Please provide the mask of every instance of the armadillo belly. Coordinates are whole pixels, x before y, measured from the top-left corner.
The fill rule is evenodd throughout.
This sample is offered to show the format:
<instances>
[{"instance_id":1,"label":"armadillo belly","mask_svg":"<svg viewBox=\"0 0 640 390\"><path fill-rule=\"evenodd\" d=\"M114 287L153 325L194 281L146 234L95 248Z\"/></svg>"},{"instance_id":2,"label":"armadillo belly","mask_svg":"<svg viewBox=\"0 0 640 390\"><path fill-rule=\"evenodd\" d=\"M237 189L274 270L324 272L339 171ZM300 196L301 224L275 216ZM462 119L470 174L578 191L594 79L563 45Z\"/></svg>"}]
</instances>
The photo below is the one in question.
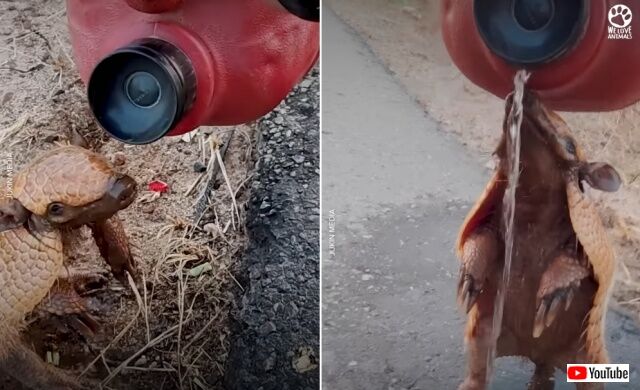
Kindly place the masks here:
<instances>
[{"instance_id":1,"label":"armadillo belly","mask_svg":"<svg viewBox=\"0 0 640 390\"><path fill-rule=\"evenodd\" d=\"M23 228L19 228L0 233L0 325L17 324L21 322L26 314L32 311L46 296L56 280L63 265L63 255L61 233L57 231L42 233L32 233Z\"/></svg>"}]
</instances>

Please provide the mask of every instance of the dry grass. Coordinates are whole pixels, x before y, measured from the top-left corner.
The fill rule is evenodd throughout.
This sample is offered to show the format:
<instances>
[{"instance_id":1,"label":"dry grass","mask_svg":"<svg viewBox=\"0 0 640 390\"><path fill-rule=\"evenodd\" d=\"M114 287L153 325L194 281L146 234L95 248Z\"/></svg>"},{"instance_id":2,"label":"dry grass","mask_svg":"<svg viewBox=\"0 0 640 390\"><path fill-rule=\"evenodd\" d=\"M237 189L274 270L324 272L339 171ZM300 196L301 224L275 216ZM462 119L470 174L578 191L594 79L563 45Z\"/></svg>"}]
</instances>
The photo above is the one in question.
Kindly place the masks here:
<instances>
[{"instance_id":1,"label":"dry grass","mask_svg":"<svg viewBox=\"0 0 640 390\"><path fill-rule=\"evenodd\" d=\"M214 176L211 172L218 166L223 175L226 191L217 191L214 197L206 196L207 207L190 220L183 217L173 218L158 229L154 242L163 243L159 259L145 271L141 285L142 293L135 293L137 308L136 312L118 334L112 344L103 349L92 365L102 362L109 375L100 383L106 388L119 376L133 370L141 372L159 372L169 376L173 382L172 386L179 389L212 388L210 370L217 370L215 377L219 379L223 376L228 334L226 319L231 306L231 297L228 293L235 283L232 270L234 260L244 249L244 205L246 199L237 201L238 191L246 181L246 177L229 178L220 150L220 134L215 133L210 135L200 134L195 137L206 140L197 144L207 148L207 171L198 186L198 193L204 194ZM110 348L119 346L118 340L130 340L144 341L136 350L114 367L104 364L103 357L108 354ZM164 362L159 368L136 364L142 356L156 355L153 360ZM142 194L142 202L151 198ZM211 356L210 351L216 351L219 356Z\"/></svg>"}]
</instances>

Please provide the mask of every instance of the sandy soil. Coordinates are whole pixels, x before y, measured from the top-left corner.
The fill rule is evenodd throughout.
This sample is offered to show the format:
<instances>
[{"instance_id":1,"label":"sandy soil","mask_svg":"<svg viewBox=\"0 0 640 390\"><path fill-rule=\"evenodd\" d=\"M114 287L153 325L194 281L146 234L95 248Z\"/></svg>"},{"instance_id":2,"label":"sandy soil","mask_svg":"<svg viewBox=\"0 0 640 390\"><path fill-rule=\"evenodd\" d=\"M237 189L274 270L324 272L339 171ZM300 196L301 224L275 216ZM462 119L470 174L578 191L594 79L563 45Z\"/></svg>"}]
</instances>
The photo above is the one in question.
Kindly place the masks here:
<instances>
[{"instance_id":1,"label":"sandy soil","mask_svg":"<svg viewBox=\"0 0 640 390\"><path fill-rule=\"evenodd\" d=\"M442 129L453 134L490 170L493 166L491 155L499 138L503 111L503 102L468 81L451 62L440 36L439 0L329 0L325 2L360 34L389 69L432 117L439 121ZM592 193L599 202L605 222L614 241L620 262L619 276L613 298L626 308L633 310L640 315L640 241L640 138L640 103L622 110L608 113L561 113L592 160L606 161L615 166L625 179L625 186L615 194Z\"/></svg>"},{"instance_id":2,"label":"sandy soil","mask_svg":"<svg viewBox=\"0 0 640 390\"><path fill-rule=\"evenodd\" d=\"M28 329L30 341L44 358L48 352L59 352L61 367L85 372L84 377L101 380L112 372L113 380L103 381L104 388L169 389L179 388L204 389L220 388L228 351L228 319L237 287L231 274L245 246L244 207L248 197L245 185L254 165L254 126L244 126L215 130L207 127L191 137L166 139L149 146L131 147L106 139L91 117L85 99L84 88L74 68L67 34L64 1L25 0L21 1L0 1L0 180L7 178L40 152L68 142L75 131L88 139L92 148L101 152L124 172L136 178L141 189L139 199L121 215L125 223L144 283L139 284L140 299L136 299L132 289L113 280L90 297L102 326L101 332L94 338L86 339L64 325L54 327L50 321L34 318ZM237 195L238 212L234 217L230 192L224 180L219 176L212 193L195 207L207 180L201 180L192 192L188 191L201 175L194 166L198 163L206 165L211 157L208 140L228 140L232 129L234 133L224 160L230 186ZM87 233L83 231L69 261L69 265L106 269ZM158 197L146 189L151 180L161 180L169 184L171 191ZM0 378L0 388L20 389L15 383Z\"/></svg>"}]
</instances>

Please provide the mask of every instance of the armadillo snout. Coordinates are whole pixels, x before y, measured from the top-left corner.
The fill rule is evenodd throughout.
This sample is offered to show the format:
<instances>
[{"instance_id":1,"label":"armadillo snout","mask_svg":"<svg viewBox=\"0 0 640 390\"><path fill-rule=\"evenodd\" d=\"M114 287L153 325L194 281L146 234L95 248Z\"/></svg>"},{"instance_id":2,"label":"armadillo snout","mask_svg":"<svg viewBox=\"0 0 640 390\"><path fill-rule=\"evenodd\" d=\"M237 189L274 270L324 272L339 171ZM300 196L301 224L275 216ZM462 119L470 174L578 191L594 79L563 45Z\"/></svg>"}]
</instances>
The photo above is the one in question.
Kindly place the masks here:
<instances>
[{"instance_id":1,"label":"armadillo snout","mask_svg":"<svg viewBox=\"0 0 640 390\"><path fill-rule=\"evenodd\" d=\"M73 228L92 223L105 221L122 210L127 208L134 201L137 194L137 184L134 179L126 175L116 175L110 180L105 192L101 198L84 206L71 207L67 217L52 221L70 228Z\"/></svg>"},{"instance_id":2,"label":"armadillo snout","mask_svg":"<svg viewBox=\"0 0 640 390\"><path fill-rule=\"evenodd\" d=\"M111 203L117 208L114 212L118 211L127 207L132 203L136 196L137 192L137 184L135 180L129 176L125 175L122 175L115 180L107 192L106 196L111 198Z\"/></svg>"}]
</instances>

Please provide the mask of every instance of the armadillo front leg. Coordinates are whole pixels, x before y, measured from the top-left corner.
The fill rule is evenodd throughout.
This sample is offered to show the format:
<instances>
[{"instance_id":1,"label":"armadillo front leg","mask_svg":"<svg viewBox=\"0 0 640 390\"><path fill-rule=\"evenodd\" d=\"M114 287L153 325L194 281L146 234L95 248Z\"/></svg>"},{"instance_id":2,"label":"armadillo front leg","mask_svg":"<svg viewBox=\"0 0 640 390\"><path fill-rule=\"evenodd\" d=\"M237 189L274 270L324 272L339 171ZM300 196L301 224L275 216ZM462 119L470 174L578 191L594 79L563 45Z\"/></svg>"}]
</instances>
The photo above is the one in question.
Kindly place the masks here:
<instances>
[{"instance_id":1,"label":"armadillo front leg","mask_svg":"<svg viewBox=\"0 0 640 390\"><path fill-rule=\"evenodd\" d=\"M459 301L468 314L466 333L466 339L468 354L468 369L467 376L458 390L481 390L486 388L487 367L492 339L492 319L495 295L495 290L489 281L498 265L500 245L495 232L491 228L481 227L465 241L461 255L461 271L458 292Z\"/></svg>"},{"instance_id":2,"label":"armadillo front leg","mask_svg":"<svg viewBox=\"0 0 640 390\"><path fill-rule=\"evenodd\" d=\"M137 275L134 259L131 253L127 236L121 221L116 214L109 219L89 225L96 243L102 256L110 266L115 277L125 285L127 282L126 271L130 274L132 278L136 279Z\"/></svg>"},{"instance_id":3,"label":"armadillo front leg","mask_svg":"<svg viewBox=\"0 0 640 390\"><path fill-rule=\"evenodd\" d=\"M538 338L545 328L551 325L559 312L568 309L572 301L574 294L580 286L580 282L591 274L585 262L581 262L574 256L568 253L561 253L554 260L542 276L537 294L537 309L533 331L533 337Z\"/></svg>"},{"instance_id":4,"label":"armadillo front leg","mask_svg":"<svg viewBox=\"0 0 640 390\"><path fill-rule=\"evenodd\" d=\"M487 280L496 268L498 260L499 246L498 240L494 231L487 227L481 227L468 238L464 243L461 261L461 268L458 286L458 302L467 313L475 303Z\"/></svg>"}]
</instances>

